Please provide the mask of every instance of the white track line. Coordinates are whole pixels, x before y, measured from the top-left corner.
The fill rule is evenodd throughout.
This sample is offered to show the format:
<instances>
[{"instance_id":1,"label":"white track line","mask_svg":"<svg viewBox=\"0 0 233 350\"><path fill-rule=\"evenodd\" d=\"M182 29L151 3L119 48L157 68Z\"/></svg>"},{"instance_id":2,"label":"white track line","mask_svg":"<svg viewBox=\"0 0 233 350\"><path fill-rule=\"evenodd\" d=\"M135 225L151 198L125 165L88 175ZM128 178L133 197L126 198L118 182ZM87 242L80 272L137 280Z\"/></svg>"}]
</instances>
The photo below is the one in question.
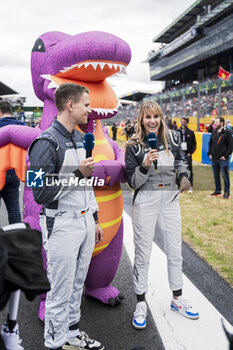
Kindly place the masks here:
<instances>
[{"instance_id":1,"label":"white track line","mask_svg":"<svg viewBox=\"0 0 233 350\"><path fill-rule=\"evenodd\" d=\"M200 318L197 320L190 320L170 310L171 292L168 283L166 256L158 246L154 243L153 245L149 273L149 290L146 299L163 342L166 350L229 350L229 345L221 325L221 320L222 316L210 302L205 297L191 282L184 274L184 281L183 296L191 300L193 304L200 313ZM124 211L123 215L124 221L124 245L130 258L132 265L134 257L133 233L131 221L131 217ZM225 320L226 326L231 329L231 325Z\"/></svg>"}]
</instances>

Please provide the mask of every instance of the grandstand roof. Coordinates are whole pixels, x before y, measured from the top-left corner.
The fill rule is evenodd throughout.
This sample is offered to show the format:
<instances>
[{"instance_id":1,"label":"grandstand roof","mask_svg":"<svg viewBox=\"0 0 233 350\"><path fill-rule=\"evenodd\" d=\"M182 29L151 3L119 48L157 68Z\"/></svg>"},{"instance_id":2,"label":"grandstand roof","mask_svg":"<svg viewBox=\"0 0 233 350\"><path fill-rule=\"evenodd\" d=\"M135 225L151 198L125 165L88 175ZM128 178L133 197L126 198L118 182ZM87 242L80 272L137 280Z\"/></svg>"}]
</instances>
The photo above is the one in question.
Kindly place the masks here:
<instances>
[{"instance_id":1,"label":"grandstand roof","mask_svg":"<svg viewBox=\"0 0 233 350\"><path fill-rule=\"evenodd\" d=\"M6 85L4 83L0 82L0 96L8 95L12 95L17 94L19 93L15 91Z\"/></svg>"},{"instance_id":2,"label":"grandstand roof","mask_svg":"<svg viewBox=\"0 0 233 350\"><path fill-rule=\"evenodd\" d=\"M120 99L126 100L139 102L139 101L143 100L144 97L153 95L155 93L153 92L144 91L140 91L136 90L138 91L133 91L123 95L117 97Z\"/></svg>"},{"instance_id":3,"label":"grandstand roof","mask_svg":"<svg viewBox=\"0 0 233 350\"><path fill-rule=\"evenodd\" d=\"M192 24L194 24L196 20L197 15L203 12L203 6L206 5L210 4L212 0L198 0L193 4L177 18L167 27L158 35L152 40L153 42L170 43L177 37L182 34L190 28Z\"/></svg>"},{"instance_id":4,"label":"grandstand roof","mask_svg":"<svg viewBox=\"0 0 233 350\"><path fill-rule=\"evenodd\" d=\"M182 14L154 40L169 41L171 41L156 51L149 53L146 61L150 66L150 72L151 80L166 80L166 88L175 88L177 84L192 84L193 81L201 81L215 78L220 64L227 70L233 71L230 65L233 45L233 31L231 30L233 21L233 0L198 0ZM168 40L165 37L169 36ZM198 7L200 11L198 14Z\"/></svg>"}]
</instances>

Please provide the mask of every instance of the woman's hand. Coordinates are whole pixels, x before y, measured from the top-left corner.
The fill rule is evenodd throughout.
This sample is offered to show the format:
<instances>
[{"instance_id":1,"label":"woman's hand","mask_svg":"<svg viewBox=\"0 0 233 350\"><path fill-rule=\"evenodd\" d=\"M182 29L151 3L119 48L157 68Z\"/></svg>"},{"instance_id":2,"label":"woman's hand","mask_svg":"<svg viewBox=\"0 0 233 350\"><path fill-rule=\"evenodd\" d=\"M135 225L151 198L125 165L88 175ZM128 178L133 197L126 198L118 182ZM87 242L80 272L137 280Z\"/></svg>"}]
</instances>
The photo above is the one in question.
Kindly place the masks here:
<instances>
[{"instance_id":1,"label":"woman's hand","mask_svg":"<svg viewBox=\"0 0 233 350\"><path fill-rule=\"evenodd\" d=\"M189 189L191 187L191 183L190 182L186 176L184 176L181 178L180 185L181 190L182 188L181 192L182 192Z\"/></svg>"},{"instance_id":2,"label":"woman's hand","mask_svg":"<svg viewBox=\"0 0 233 350\"><path fill-rule=\"evenodd\" d=\"M158 151L155 149L151 149L147 154L145 160L144 159L143 165L147 166L145 167L150 167L153 163L154 161L158 160Z\"/></svg>"}]
</instances>

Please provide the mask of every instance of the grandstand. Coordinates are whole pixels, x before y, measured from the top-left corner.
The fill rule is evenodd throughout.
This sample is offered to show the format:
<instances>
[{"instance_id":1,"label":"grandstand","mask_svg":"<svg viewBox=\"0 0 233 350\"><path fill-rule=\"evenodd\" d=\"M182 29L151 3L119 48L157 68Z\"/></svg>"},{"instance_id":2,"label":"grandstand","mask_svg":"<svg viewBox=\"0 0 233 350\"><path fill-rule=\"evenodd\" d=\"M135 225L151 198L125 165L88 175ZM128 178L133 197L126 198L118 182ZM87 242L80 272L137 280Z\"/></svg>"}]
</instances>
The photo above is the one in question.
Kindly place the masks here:
<instances>
[{"instance_id":1,"label":"grandstand","mask_svg":"<svg viewBox=\"0 0 233 350\"><path fill-rule=\"evenodd\" d=\"M198 0L192 5L165 29L152 40L160 46L158 50L150 52L146 60L149 63L151 80L156 80L165 81L165 89L160 93L153 95L152 98L160 102L166 114L172 118L178 120L183 115L196 118L196 121L192 121L190 125L194 131L199 129L201 123L202 128L214 115L226 115L233 125L233 74L228 81L218 79L218 71L220 66L230 73L233 72L233 0Z\"/></svg>"}]
</instances>

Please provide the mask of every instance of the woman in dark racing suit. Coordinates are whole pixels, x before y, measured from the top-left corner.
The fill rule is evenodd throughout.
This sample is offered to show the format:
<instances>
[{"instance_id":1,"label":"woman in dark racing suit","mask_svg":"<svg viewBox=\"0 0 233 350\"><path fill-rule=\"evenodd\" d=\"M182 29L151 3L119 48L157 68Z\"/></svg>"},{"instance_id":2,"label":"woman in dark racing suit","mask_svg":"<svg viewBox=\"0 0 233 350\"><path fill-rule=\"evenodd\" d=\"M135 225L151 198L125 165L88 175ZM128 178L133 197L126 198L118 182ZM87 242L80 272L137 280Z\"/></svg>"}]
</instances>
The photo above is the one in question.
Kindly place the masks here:
<instances>
[{"instance_id":1,"label":"woman in dark racing suit","mask_svg":"<svg viewBox=\"0 0 233 350\"><path fill-rule=\"evenodd\" d=\"M170 308L188 318L195 319L199 318L199 313L192 308L191 303L182 297L183 278L182 271L182 260L181 247L182 243L181 232L181 221L179 201L179 194L176 184L176 175L180 181L181 191L188 190L190 186L188 179L189 173L183 152L181 148L180 137L175 131L168 130L166 126L165 118L159 105L154 101L149 100L143 103L141 107L137 122L137 128L136 133L127 144L126 151L126 167L128 182L131 187L135 190L132 213L132 222L134 233L135 254L134 265L134 289L137 299L136 310L133 317L133 326L138 329L146 328L147 306L145 300L145 295L148 289L148 271L153 239L155 231L156 224L162 226L164 245L167 257L169 285L173 293ZM148 133L155 133L157 140L157 145L156 149L150 149L147 140Z\"/></svg>"}]
</instances>

